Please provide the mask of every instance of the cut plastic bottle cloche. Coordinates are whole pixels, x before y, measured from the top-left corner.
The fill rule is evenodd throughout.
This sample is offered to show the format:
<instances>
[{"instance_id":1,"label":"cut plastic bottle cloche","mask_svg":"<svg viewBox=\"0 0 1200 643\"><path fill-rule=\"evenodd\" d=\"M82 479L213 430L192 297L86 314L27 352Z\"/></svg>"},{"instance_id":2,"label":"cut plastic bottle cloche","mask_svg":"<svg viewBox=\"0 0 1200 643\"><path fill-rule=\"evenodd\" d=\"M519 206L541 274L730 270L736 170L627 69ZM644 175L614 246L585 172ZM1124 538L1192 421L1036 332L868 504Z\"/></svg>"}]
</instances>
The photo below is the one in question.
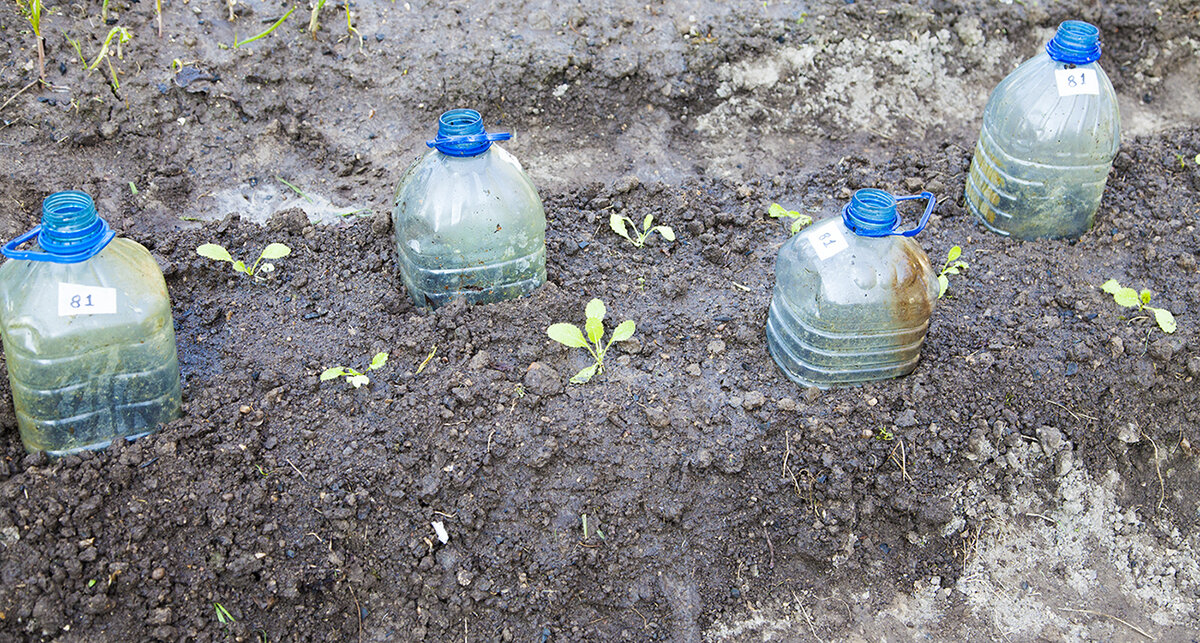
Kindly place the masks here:
<instances>
[{"instance_id":1,"label":"cut plastic bottle cloche","mask_svg":"<svg viewBox=\"0 0 1200 643\"><path fill-rule=\"evenodd\" d=\"M494 143L512 137L507 133L488 133L478 112L468 109L454 109L439 116L437 137L427 143L431 149L409 168L396 189L393 213L394 232L402 279L411 298L419 306L440 306L460 296L475 305L520 297L534 291L545 282L545 213L536 189L516 158Z\"/></svg>"},{"instance_id":2,"label":"cut plastic bottle cloche","mask_svg":"<svg viewBox=\"0 0 1200 643\"><path fill-rule=\"evenodd\" d=\"M1065 21L1043 51L1019 66L995 88L985 108L982 127L965 187L966 204L989 230L1021 239L1048 238L1077 238L1092 227L1119 142L1120 119L1115 91L1100 65L1101 47L1098 28L1082 21Z\"/></svg>"},{"instance_id":3,"label":"cut plastic bottle cloche","mask_svg":"<svg viewBox=\"0 0 1200 643\"><path fill-rule=\"evenodd\" d=\"M132 240L117 237L97 211L92 198L81 191L55 192L44 200L41 225L4 245L1 251L9 260L0 267L0 328L19 431L26 450L59 456L84 450L106 448L114 439L133 439L147 434L181 414L180 377L170 303L163 275L147 249Z\"/></svg>"},{"instance_id":4,"label":"cut plastic bottle cloche","mask_svg":"<svg viewBox=\"0 0 1200 643\"><path fill-rule=\"evenodd\" d=\"M901 376L916 369L938 291L937 277L925 253L913 238L925 227L937 201L931 193L898 197L880 189L862 189L855 192L838 217L828 218L794 235L780 249L775 267L776 280L766 326L767 345L774 360L789 378L802 386L822 388ZM910 201L925 201L925 210L916 225L903 231L897 205Z\"/></svg>"}]
</instances>

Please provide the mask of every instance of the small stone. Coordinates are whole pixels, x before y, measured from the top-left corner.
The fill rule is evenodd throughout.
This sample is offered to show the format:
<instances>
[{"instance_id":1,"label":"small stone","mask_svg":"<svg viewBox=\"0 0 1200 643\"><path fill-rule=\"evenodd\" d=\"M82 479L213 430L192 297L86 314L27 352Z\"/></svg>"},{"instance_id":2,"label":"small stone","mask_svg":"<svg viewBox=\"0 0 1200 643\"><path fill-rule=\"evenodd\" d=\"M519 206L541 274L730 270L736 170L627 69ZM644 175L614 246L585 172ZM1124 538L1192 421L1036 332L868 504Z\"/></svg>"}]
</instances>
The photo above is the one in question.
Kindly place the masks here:
<instances>
[{"instance_id":1,"label":"small stone","mask_svg":"<svg viewBox=\"0 0 1200 643\"><path fill-rule=\"evenodd\" d=\"M468 364L468 370L473 371L478 371L486 369L491 363L491 357L487 350L479 350L470 360Z\"/></svg>"},{"instance_id":2,"label":"small stone","mask_svg":"<svg viewBox=\"0 0 1200 643\"><path fill-rule=\"evenodd\" d=\"M804 399L809 403L815 402L819 398L821 394L821 389L814 387L807 387L804 392Z\"/></svg>"},{"instance_id":3,"label":"small stone","mask_svg":"<svg viewBox=\"0 0 1200 643\"><path fill-rule=\"evenodd\" d=\"M554 395L563 392L564 385L561 376L552 367L540 362L533 362L526 372L523 381L526 390L540 396Z\"/></svg>"},{"instance_id":4,"label":"small stone","mask_svg":"<svg viewBox=\"0 0 1200 643\"><path fill-rule=\"evenodd\" d=\"M897 427L906 428L916 426L917 422L915 410L910 408L900 413L896 418L894 422Z\"/></svg>"},{"instance_id":5,"label":"small stone","mask_svg":"<svg viewBox=\"0 0 1200 643\"><path fill-rule=\"evenodd\" d=\"M638 354L642 352L643 348L643 344L639 338L634 337L628 340L620 342L617 345L622 352L628 354Z\"/></svg>"},{"instance_id":6,"label":"small stone","mask_svg":"<svg viewBox=\"0 0 1200 643\"><path fill-rule=\"evenodd\" d=\"M239 407L239 413L243 415L249 414L252 410L250 406L246 405L243 405Z\"/></svg>"},{"instance_id":7,"label":"small stone","mask_svg":"<svg viewBox=\"0 0 1200 643\"><path fill-rule=\"evenodd\" d=\"M160 566L154 569L151 573L151 579L157 581L162 580L166 576L166 572L165 568Z\"/></svg>"},{"instance_id":8,"label":"small stone","mask_svg":"<svg viewBox=\"0 0 1200 643\"><path fill-rule=\"evenodd\" d=\"M713 457L711 451L707 449L700 449L695 455L692 462L695 467L699 469L705 469L712 465Z\"/></svg>"},{"instance_id":9,"label":"small stone","mask_svg":"<svg viewBox=\"0 0 1200 643\"><path fill-rule=\"evenodd\" d=\"M764 394L758 391L751 391L745 395L742 404L743 408L747 410L754 410L759 408L765 403L766 399Z\"/></svg>"},{"instance_id":10,"label":"small stone","mask_svg":"<svg viewBox=\"0 0 1200 643\"><path fill-rule=\"evenodd\" d=\"M1127 444L1135 444L1141 441L1141 433L1137 424L1133 422L1127 422L1118 429L1117 438L1120 441Z\"/></svg>"},{"instance_id":11,"label":"small stone","mask_svg":"<svg viewBox=\"0 0 1200 643\"><path fill-rule=\"evenodd\" d=\"M464 569L459 569L456 576L458 584L463 587L469 586L473 579L473 574Z\"/></svg>"},{"instance_id":12,"label":"small stone","mask_svg":"<svg viewBox=\"0 0 1200 643\"><path fill-rule=\"evenodd\" d=\"M151 610L148 620L149 623L155 625L166 625L171 623L174 619L171 607L165 607Z\"/></svg>"},{"instance_id":13,"label":"small stone","mask_svg":"<svg viewBox=\"0 0 1200 643\"><path fill-rule=\"evenodd\" d=\"M646 407L645 412L647 420L652 427L659 428L664 428L670 425L670 420L667 414L663 409L656 407Z\"/></svg>"},{"instance_id":14,"label":"small stone","mask_svg":"<svg viewBox=\"0 0 1200 643\"><path fill-rule=\"evenodd\" d=\"M700 366L694 363L687 366L685 370L689 374L695 377L699 377L702 373Z\"/></svg>"},{"instance_id":15,"label":"small stone","mask_svg":"<svg viewBox=\"0 0 1200 643\"><path fill-rule=\"evenodd\" d=\"M789 397L781 398L777 403L779 409L785 411L792 411L796 409L797 405L795 401Z\"/></svg>"},{"instance_id":16,"label":"small stone","mask_svg":"<svg viewBox=\"0 0 1200 643\"><path fill-rule=\"evenodd\" d=\"M709 342L707 346L707 350L714 355L718 355L722 353L726 350L726 345L724 341L719 339L716 339Z\"/></svg>"},{"instance_id":17,"label":"small stone","mask_svg":"<svg viewBox=\"0 0 1200 643\"><path fill-rule=\"evenodd\" d=\"M1037 430L1037 436L1045 455L1050 456L1060 450L1064 440L1063 434L1056 428L1044 425Z\"/></svg>"},{"instance_id":18,"label":"small stone","mask_svg":"<svg viewBox=\"0 0 1200 643\"><path fill-rule=\"evenodd\" d=\"M1111 351L1114 358L1119 357L1124 353L1124 341L1119 337L1113 337L1110 342Z\"/></svg>"},{"instance_id":19,"label":"small stone","mask_svg":"<svg viewBox=\"0 0 1200 643\"><path fill-rule=\"evenodd\" d=\"M615 182L612 187L613 192L617 194L624 194L629 192L638 187L640 180L634 175L626 175Z\"/></svg>"},{"instance_id":20,"label":"small stone","mask_svg":"<svg viewBox=\"0 0 1200 643\"><path fill-rule=\"evenodd\" d=\"M1073 458L1071 450L1065 450L1057 454L1055 461L1055 476L1060 477L1067 475L1073 468Z\"/></svg>"}]
</instances>

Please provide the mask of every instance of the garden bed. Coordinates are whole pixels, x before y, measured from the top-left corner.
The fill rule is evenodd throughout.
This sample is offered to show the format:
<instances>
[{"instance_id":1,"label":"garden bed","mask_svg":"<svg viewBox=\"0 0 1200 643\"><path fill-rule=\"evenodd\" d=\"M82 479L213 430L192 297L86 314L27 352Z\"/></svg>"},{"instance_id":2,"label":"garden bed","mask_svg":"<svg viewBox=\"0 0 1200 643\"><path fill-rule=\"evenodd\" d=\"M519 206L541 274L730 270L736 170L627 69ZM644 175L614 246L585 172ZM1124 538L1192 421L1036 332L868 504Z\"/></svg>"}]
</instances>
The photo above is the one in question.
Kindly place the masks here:
<instances>
[{"instance_id":1,"label":"garden bed","mask_svg":"<svg viewBox=\"0 0 1200 643\"><path fill-rule=\"evenodd\" d=\"M110 10L136 37L125 45L115 93L102 72L86 73L62 33L78 38L89 61L108 28L72 6L43 19L50 80L65 91L29 87L1 111L0 234L7 240L35 224L41 198L57 189L87 189L118 232L147 246L162 266L174 305L185 415L148 439L61 461L23 453L10 403L0 408L0 640L724 640L889 637L1139 638L1132 626L1169 641L1200 629L1197 541L1200 428L1199 278L1200 134L1196 111L1200 21L1188 3L1113 6L922 2L898 5L839 2L757 6L527 3L476 9L386 3L351 5L363 43L344 32L345 9L327 6L316 40L308 36L303 7L272 34L241 49L220 48L268 27L291 5L245 1L232 24L220 4L164 4L164 39L155 36L153 3L111 2ZM907 378L821 392L796 387L772 363L763 334L776 254L789 230L766 214L771 202L827 218L859 187L937 194L940 205L919 241L937 265L956 244L970 266L937 304L919 368ZM1067 17L1100 25L1107 69L1120 96L1125 133L1094 229L1078 241L1013 242L983 231L960 201L986 94L1018 60L1030 57ZM548 284L526 299L484 306L413 307L396 272L389 203L398 177L432 137L438 112L460 105L480 110L489 129L518 135L502 145L523 160L546 202ZM608 305L608 327L632 318L638 331L606 358L604 374L586 385L567 384L587 356L550 341L544 329L556 321L580 324L591 297ZM19 13L4 6L5 100L36 78L36 55ZM208 241L250 259L271 241L293 248L261 282L195 254ZM1098 289L1109 278L1152 293L1180 324L1169 336ZM673 226L679 241L636 248L608 230L610 212ZM330 365L363 369L380 350L390 357L363 388L317 378Z\"/></svg>"}]
</instances>

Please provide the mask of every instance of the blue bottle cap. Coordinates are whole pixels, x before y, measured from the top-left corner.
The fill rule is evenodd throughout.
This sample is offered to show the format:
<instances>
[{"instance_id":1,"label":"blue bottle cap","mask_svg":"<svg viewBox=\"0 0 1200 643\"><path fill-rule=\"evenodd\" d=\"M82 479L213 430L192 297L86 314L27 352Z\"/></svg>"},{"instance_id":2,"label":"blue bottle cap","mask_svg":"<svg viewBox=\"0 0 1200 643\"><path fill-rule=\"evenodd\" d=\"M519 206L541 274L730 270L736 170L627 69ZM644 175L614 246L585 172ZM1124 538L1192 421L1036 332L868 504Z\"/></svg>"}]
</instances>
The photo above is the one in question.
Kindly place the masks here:
<instances>
[{"instance_id":1,"label":"blue bottle cap","mask_svg":"<svg viewBox=\"0 0 1200 643\"><path fill-rule=\"evenodd\" d=\"M99 217L93 199L86 193L79 191L63 191L51 195L43 201L42 224L7 243L0 249L0 253L10 258L63 264L80 263L96 255L111 242L115 235L103 218ZM35 238L42 251L22 251L17 248Z\"/></svg>"},{"instance_id":2,"label":"blue bottle cap","mask_svg":"<svg viewBox=\"0 0 1200 643\"><path fill-rule=\"evenodd\" d=\"M489 134L485 131L480 113L470 109L455 109L443 113L439 118L438 136L433 140L427 141L427 146L436 149L449 156L466 157L478 155L488 150L493 141L507 140L512 137L511 133L503 133Z\"/></svg>"},{"instance_id":3,"label":"blue bottle cap","mask_svg":"<svg viewBox=\"0 0 1200 643\"><path fill-rule=\"evenodd\" d=\"M1097 27L1084 21L1068 20L1060 24L1053 39L1046 44L1046 51L1050 58L1058 62L1077 65L1092 63L1098 60L1101 56L1101 45L1099 39L1099 31Z\"/></svg>"},{"instance_id":4,"label":"blue bottle cap","mask_svg":"<svg viewBox=\"0 0 1200 643\"><path fill-rule=\"evenodd\" d=\"M843 207L842 214L843 222L849 230L859 236L870 237L882 237L892 235L910 237L914 236L923 230L927 224L936 203L933 193L923 192L918 195L897 197L883 190L871 188L856 190L850 202ZM916 227L905 231L899 231L901 220L897 207L899 201L922 199L927 200L927 206Z\"/></svg>"}]
</instances>

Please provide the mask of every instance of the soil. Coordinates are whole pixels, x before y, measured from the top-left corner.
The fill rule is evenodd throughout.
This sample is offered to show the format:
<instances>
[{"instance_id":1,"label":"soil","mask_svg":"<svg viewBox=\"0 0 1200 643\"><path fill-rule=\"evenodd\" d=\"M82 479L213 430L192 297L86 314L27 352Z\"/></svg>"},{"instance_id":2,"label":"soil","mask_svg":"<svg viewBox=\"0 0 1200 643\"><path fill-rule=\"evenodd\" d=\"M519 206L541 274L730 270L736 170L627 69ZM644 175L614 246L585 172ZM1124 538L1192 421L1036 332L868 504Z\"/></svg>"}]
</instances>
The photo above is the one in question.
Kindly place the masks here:
<instances>
[{"instance_id":1,"label":"soil","mask_svg":"<svg viewBox=\"0 0 1200 643\"><path fill-rule=\"evenodd\" d=\"M988 2L634 3L350 3L360 40L345 33L345 5L326 5L315 40L303 6L273 33L242 48L222 48L270 26L290 4L241 0L232 23L224 3L165 2L160 40L151 2L112 1L108 18L135 35L117 58L88 73L63 34L78 40L90 63L108 30L95 6L53 4L43 20L50 87L38 86L35 40L11 3L0 7L3 106L0 110L0 236L9 239L35 225L41 199L58 189L87 189L118 233L148 246L162 267L172 296L184 390L184 416L146 439L56 461L22 451L10 404L0 409L0 640L363 640L965 640L1190 640L1200 628L1200 411L1199 164L1200 14L1193 3ZM938 194L939 208L919 240L937 266L955 244L970 265L937 304L919 367L906 378L822 392L795 387L772 364L763 335L776 255L789 225L765 216L772 202L827 218L859 187ZM1067 17L1097 23L1126 127L1095 227L1078 241L1015 242L984 231L961 205L964 180L987 92L1018 62L1034 54ZM413 307L396 273L388 207L397 179L433 135L437 113L461 105L481 110L489 130L516 132L503 146L523 160L546 204L548 284L528 298L483 306ZM566 383L586 357L547 339L551 322L579 323L592 296L608 304L608 327L633 318L638 331L606 358L604 374L584 386ZM294 249L261 281L194 253L206 241L251 259L271 241ZM1098 289L1109 278L1152 293L1180 324L1169 336ZM672 226L679 240L636 249L607 230L611 211ZM329 365L363 368L379 350L390 356L361 389L317 377Z\"/></svg>"}]
</instances>

